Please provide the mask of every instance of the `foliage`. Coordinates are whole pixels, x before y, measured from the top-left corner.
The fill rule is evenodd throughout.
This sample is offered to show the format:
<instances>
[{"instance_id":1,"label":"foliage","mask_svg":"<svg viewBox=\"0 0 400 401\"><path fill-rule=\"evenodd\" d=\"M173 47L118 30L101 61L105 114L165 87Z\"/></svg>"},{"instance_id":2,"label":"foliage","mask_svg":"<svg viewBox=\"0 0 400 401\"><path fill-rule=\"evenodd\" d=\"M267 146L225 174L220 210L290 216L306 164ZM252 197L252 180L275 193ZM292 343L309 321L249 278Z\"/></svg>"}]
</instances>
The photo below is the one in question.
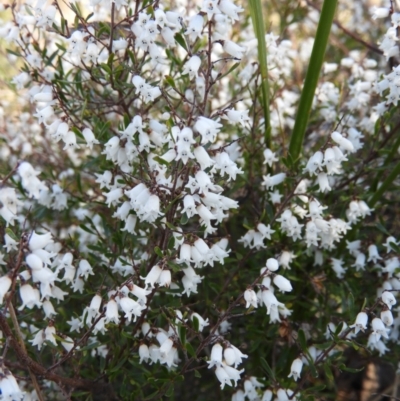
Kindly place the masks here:
<instances>
[{"instance_id":1,"label":"foliage","mask_svg":"<svg viewBox=\"0 0 400 401\"><path fill-rule=\"evenodd\" d=\"M19 100L13 104L1 100L0 171L0 268L0 328L3 334L0 385L0 400L141 400L168 399L225 400L334 400L336 375L346 368L346 352L350 348L398 363L400 317L395 303L400 286L399 207L400 143L398 113L399 50L397 45L400 10L391 7L371 8L368 0L349 2L272 1L265 5L259 0L236 6L230 0L178 1L131 0L34 3L5 5L0 32L13 78L7 87Z\"/></svg>"}]
</instances>

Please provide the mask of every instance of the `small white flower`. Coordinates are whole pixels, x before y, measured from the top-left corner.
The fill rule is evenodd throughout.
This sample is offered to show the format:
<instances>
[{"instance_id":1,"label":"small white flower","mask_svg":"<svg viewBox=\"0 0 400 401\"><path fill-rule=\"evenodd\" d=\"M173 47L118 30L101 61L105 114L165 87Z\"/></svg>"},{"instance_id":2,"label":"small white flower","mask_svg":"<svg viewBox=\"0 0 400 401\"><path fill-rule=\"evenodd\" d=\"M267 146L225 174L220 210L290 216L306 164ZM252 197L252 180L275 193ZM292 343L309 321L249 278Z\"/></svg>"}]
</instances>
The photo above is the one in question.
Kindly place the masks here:
<instances>
[{"instance_id":1,"label":"small white flower","mask_svg":"<svg viewBox=\"0 0 400 401\"><path fill-rule=\"evenodd\" d=\"M353 328L354 327L355 334L357 334L360 330L364 332L365 329L366 331L368 320L368 315L364 312L359 312L356 318L356 319L355 323L351 326L349 327Z\"/></svg>"},{"instance_id":2,"label":"small white flower","mask_svg":"<svg viewBox=\"0 0 400 401\"><path fill-rule=\"evenodd\" d=\"M113 322L116 324L120 323L119 322L118 306L116 301L113 299L112 299L107 303L106 308L105 323Z\"/></svg>"},{"instance_id":3,"label":"small white flower","mask_svg":"<svg viewBox=\"0 0 400 401\"><path fill-rule=\"evenodd\" d=\"M255 308L257 308L257 296L254 290L250 289L247 289L244 293L244 298L246 302L246 308L248 308L251 306L253 306Z\"/></svg>"},{"instance_id":4,"label":"small white flower","mask_svg":"<svg viewBox=\"0 0 400 401\"><path fill-rule=\"evenodd\" d=\"M267 190L272 188L280 184L285 180L286 176L286 174L284 173L279 173L272 176L269 173L267 176L263 176L264 182L261 184L264 185L267 189Z\"/></svg>"},{"instance_id":5,"label":"small white flower","mask_svg":"<svg viewBox=\"0 0 400 401\"><path fill-rule=\"evenodd\" d=\"M273 280L274 284L278 287L281 292L289 292L293 290L293 289L289 280L282 276L278 274L274 276Z\"/></svg>"},{"instance_id":6,"label":"small white flower","mask_svg":"<svg viewBox=\"0 0 400 401\"><path fill-rule=\"evenodd\" d=\"M267 267L269 271L273 272L279 269L279 263L277 259L273 258L269 258L266 263L266 267Z\"/></svg>"},{"instance_id":7,"label":"small white flower","mask_svg":"<svg viewBox=\"0 0 400 401\"><path fill-rule=\"evenodd\" d=\"M189 74L190 80L197 77L197 73L199 69L201 64L201 60L199 56L194 55L186 62L182 71L182 75L184 75Z\"/></svg>"},{"instance_id":8,"label":"small white flower","mask_svg":"<svg viewBox=\"0 0 400 401\"><path fill-rule=\"evenodd\" d=\"M303 365L303 361L299 358L296 358L292 363L291 368L291 372L288 377L293 377L293 378L296 382L300 376Z\"/></svg>"},{"instance_id":9,"label":"small white flower","mask_svg":"<svg viewBox=\"0 0 400 401\"><path fill-rule=\"evenodd\" d=\"M229 40L225 40L223 43L223 45L224 51L230 55L235 58L240 59L243 57L243 53L247 50L245 47L240 46L233 42Z\"/></svg>"},{"instance_id":10,"label":"small white flower","mask_svg":"<svg viewBox=\"0 0 400 401\"><path fill-rule=\"evenodd\" d=\"M389 309L393 308L391 307L397 303L397 302L392 292L388 291L384 291L382 294L381 298L383 303L385 303L388 307Z\"/></svg>"},{"instance_id":11,"label":"small white flower","mask_svg":"<svg viewBox=\"0 0 400 401\"><path fill-rule=\"evenodd\" d=\"M209 369L212 368L214 366L222 366L222 362L223 348L221 344L217 343L215 343L213 347L212 347L210 359L210 360L206 362L210 365L208 367Z\"/></svg>"}]
</instances>

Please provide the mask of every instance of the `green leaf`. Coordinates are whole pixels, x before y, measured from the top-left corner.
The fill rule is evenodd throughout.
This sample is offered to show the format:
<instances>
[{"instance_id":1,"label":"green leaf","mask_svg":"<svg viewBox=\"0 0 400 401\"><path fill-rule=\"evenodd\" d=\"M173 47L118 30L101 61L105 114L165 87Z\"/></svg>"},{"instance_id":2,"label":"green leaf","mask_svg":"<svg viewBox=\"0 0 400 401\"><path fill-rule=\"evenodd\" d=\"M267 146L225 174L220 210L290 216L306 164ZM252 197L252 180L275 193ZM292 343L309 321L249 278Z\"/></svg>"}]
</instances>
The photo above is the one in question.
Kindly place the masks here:
<instances>
[{"instance_id":1,"label":"green leaf","mask_svg":"<svg viewBox=\"0 0 400 401\"><path fill-rule=\"evenodd\" d=\"M185 347L188 353L191 357L196 358L196 354L191 344L190 343L186 343Z\"/></svg>"},{"instance_id":2,"label":"green leaf","mask_svg":"<svg viewBox=\"0 0 400 401\"><path fill-rule=\"evenodd\" d=\"M332 24L338 0L325 0L322 8L312 52L308 65L308 68L299 103L298 109L289 147L289 153L296 164L302 151L302 146L312 105L313 100L325 54Z\"/></svg>"},{"instance_id":3,"label":"green leaf","mask_svg":"<svg viewBox=\"0 0 400 401\"><path fill-rule=\"evenodd\" d=\"M175 239L172 235L168 242L167 247L170 251L171 250L174 248L175 243Z\"/></svg>"},{"instance_id":4,"label":"green leaf","mask_svg":"<svg viewBox=\"0 0 400 401\"><path fill-rule=\"evenodd\" d=\"M170 86L174 88L176 87L175 81L174 80L170 75L166 75L164 78L165 82Z\"/></svg>"},{"instance_id":5,"label":"green leaf","mask_svg":"<svg viewBox=\"0 0 400 401\"><path fill-rule=\"evenodd\" d=\"M369 206L372 207L376 204L385 193L390 186L393 182L400 174L400 161L391 171L390 173L380 186L371 198L368 203Z\"/></svg>"},{"instance_id":6,"label":"green leaf","mask_svg":"<svg viewBox=\"0 0 400 401\"><path fill-rule=\"evenodd\" d=\"M188 218L187 214L185 213L183 213L180 220L180 224L182 225L186 225L189 219Z\"/></svg>"},{"instance_id":7,"label":"green leaf","mask_svg":"<svg viewBox=\"0 0 400 401\"><path fill-rule=\"evenodd\" d=\"M161 258L163 258L163 254L161 250L157 245L154 249L154 251L158 257L159 256Z\"/></svg>"},{"instance_id":8,"label":"green leaf","mask_svg":"<svg viewBox=\"0 0 400 401\"><path fill-rule=\"evenodd\" d=\"M194 373L196 378L201 378L202 377L199 371L197 370L195 370Z\"/></svg>"},{"instance_id":9,"label":"green leaf","mask_svg":"<svg viewBox=\"0 0 400 401\"><path fill-rule=\"evenodd\" d=\"M300 347L303 352L306 352L307 350L307 343L304 331L301 328L298 332L298 338Z\"/></svg>"},{"instance_id":10,"label":"green leaf","mask_svg":"<svg viewBox=\"0 0 400 401\"><path fill-rule=\"evenodd\" d=\"M170 383L167 392L166 390L165 396L168 398L172 397L174 393L174 386L171 384Z\"/></svg>"},{"instance_id":11,"label":"green leaf","mask_svg":"<svg viewBox=\"0 0 400 401\"><path fill-rule=\"evenodd\" d=\"M6 49L7 53L8 53L15 56L19 57L23 57L22 56L21 54L14 51L10 49Z\"/></svg>"},{"instance_id":12,"label":"green leaf","mask_svg":"<svg viewBox=\"0 0 400 401\"><path fill-rule=\"evenodd\" d=\"M199 331L199 327L200 327L198 318L195 316L193 316L192 320L194 329L197 333Z\"/></svg>"},{"instance_id":13,"label":"green leaf","mask_svg":"<svg viewBox=\"0 0 400 401\"><path fill-rule=\"evenodd\" d=\"M110 67L108 67L110 66L104 63L102 63L101 65L100 63L100 67L108 74L111 75L112 73L112 71Z\"/></svg>"},{"instance_id":14,"label":"green leaf","mask_svg":"<svg viewBox=\"0 0 400 401\"><path fill-rule=\"evenodd\" d=\"M19 239L13 231L8 227L7 227L5 231L13 240L18 242L19 240Z\"/></svg>"},{"instance_id":15,"label":"green leaf","mask_svg":"<svg viewBox=\"0 0 400 401\"><path fill-rule=\"evenodd\" d=\"M258 44L258 58L260 66L261 81L262 101L265 124L265 132L264 137L266 146L270 147L271 136L270 135L270 122L269 99L269 92L268 73L266 44L265 39L265 27L263 17L263 11L261 3L261 0L249 0L250 12L256 37Z\"/></svg>"},{"instance_id":16,"label":"green leaf","mask_svg":"<svg viewBox=\"0 0 400 401\"><path fill-rule=\"evenodd\" d=\"M178 329L180 340L183 346L186 342L186 327L182 326L183 325L178 325Z\"/></svg>"},{"instance_id":17,"label":"green leaf","mask_svg":"<svg viewBox=\"0 0 400 401\"><path fill-rule=\"evenodd\" d=\"M175 38L176 42L188 52L188 51L185 39L183 37L180 33L177 33L174 38Z\"/></svg>"},{"instance_id":18,"label":"green leaf","mask_svg":"<svg viewBox=\"0 0 400 401\"><path fill-rule=\"evenodd\" d=\"M158 156L155 156L153 159L160 164L168 166L170 164L167 161Z\"/></svg>"},{"instance_id":19,"label":"green leaf","mask_svg":"<svg viewBox=\"0 0 400 401\"><path fill-rule=\"evenodd\" d=\"M263 368L267 373L272 380L275 381L275 376L270 366L267 361L263 358L260 358L261 364Z\"/></svg>"},{"instance_id":20,"label":"green leaf","mask_svg":"<svg viewBox=\"0 0 400 401\"><path fill-rule=\"evenodd\" d=\"M349 372L354 373L360 372L364 370L364 367L362 367L359 369L354 368L350 368L344 365L345 364L341 364L340 363L339 368L341 371L345 371Z\"/></svg>"},{"instance_id":21,"label":"green leaf","mask_svg":"<svg viewBox=\"0 0 400 401\"><path fill-rule=\"evenodd\" d=\"M218 77L218 81L219 80L223 78L228 75L236 69L237 69L240 64L240 62L238 62L234 64L227 72L222 75Z\"/></svg>"},{"instance_id":22,"label":"green leaf","mask_svg":"<svg viewBox=\"0 0 400 401\"><path fill-rule=\"evenodd\" d=\"M324 366L324 371L326 376L330 383L333 383L334 381L334 377L331 370L330 365L327 364L329 363L325 363Z\"/></svg>"}]
</instances>

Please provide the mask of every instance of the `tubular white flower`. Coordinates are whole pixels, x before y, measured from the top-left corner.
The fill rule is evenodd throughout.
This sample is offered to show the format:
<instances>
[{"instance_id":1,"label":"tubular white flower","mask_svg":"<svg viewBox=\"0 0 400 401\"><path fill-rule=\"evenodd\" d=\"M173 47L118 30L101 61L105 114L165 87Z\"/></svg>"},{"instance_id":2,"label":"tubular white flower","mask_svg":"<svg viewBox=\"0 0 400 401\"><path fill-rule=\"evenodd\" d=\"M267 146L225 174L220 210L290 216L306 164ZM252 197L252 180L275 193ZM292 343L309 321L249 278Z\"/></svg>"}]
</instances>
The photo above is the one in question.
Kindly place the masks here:
<instances>
[{"instance_id":1,"label":"tubular white flower","mask_svg":"<svg viewBox=\"0 0 400 401\"><path fill-rule=\"evenodd\" d=\"M171 271L166 269L163 269L157 281L157 283L161 286L169 287L171 283Z\"/></svg>"},{"instance_id":2,"label":"tubular white flower","mask_svg":"<svg viewBox=\"0 0 400 401\"><path fill-rule=\"evenodd\" d=\"M368 315L364 312L359 312L356 318L356 319L355 323L351 326L349 327L353 328L354 326L354 331L356 335L360 330L364 332L365 329L366 331L368 320Z\"/></svg>"},{"instance_id":3,"label":"tubular white flower","mask_svg":"<svg viewBox=\"0 0 400 401\"><path fill-rule=\"evenodd\" d=\"M35 306L39 307L43 304L40 302L40 294L38 290L33 288L30 284L25 284L20 287L19 291L22 302L22 305L17 309L19 310L23 310L26 306L28 309L32 309Z\"/></svg>"},{"instance_id":4,"label":"tubular white flower","mask_svg":"<svg viewBox=\"0 0 400 401\"><path fill-rule=\"evenodd\" d=\"M148 346L146 344L142 343L139 347L139 353L140 361L138 362L142 363L143 361L147 363L150 357L150 354Z\"/></svg>"},{"instance_id":5,"label":"tubular white flower","mask_svg":"<svg viewBox=\"0 0 400 401\"><path fill-rule=\"evenodd\" d=\"M383 258L379 255L377 246L373 244L370 244L368 248L368 262L373 261L373 263L376 263L377 261L382 259Z\"/></svg>"},{"instance_id":6,"label":"tubular white flower","mask_svg":"<svg viewBox=\"0 0 400 401\"><path fill-rule=\"evenodd\" d=\"M182 75L190 74L189 75L190 79L192 80L192 79L197 77L197 73L199 69L201 64L201 60L199 56L194 55L186 62L182 71Z\"/></svg>"},{"instance_id":7,"label":"tubular white flower","mask_svg":"<svg viewBox=\"0 0 400 401\"><path fill-rule=\"evenodd\" d=\"M395 305L397 302L392 292L388 291L384 291L381 296L382 302L386 304L387 305L390 310L394 304Z\"/></svg>"},{"instance_id":8,"label":"tubular white flower","mask_svg":"<svg viewBox=\"0 0 400 401\"><path fill-rule=\"evenodd\" d=\"M268 189L270 189L280 184L285 180L286 176L286 174L284 173L279 173L272 176L269 173L267 176L263 176L264 181L262 184Z\"/></svg>"},{"instance_id":9,"label":"tubular white flower","mask_svg":"<svg viewBox=\"0 0 400 401\"><path fill-rule=\"evenodd\" d=\"M230 55L235 58L240 59L243 57L243 53L247 50L246 47L244 47L240 46L233 42L229 40L225 40L223 43L223 47L224 51Z\"/></svg>"},{"instance_id":10,"label":"tubular white flower","mask_svg":"<svg viewBox=\"0 0 400 401\"><path fill-rule=\"evenodd\" d=\"M211 159L206 150L201 146L199 146L194 149L193 153L202 170L204 170L211 166L215 163L215 161Z\"/></svg>"},{"instance_id":11,"label":"tubular white flower","mask_svg":"<svg viewBox=\"0 0 400 401\"><path fill-rule=\"evenodd\" d=\"M150 285L150 288L154 288L155 283L158 281L162 271L161 267L158 265L154 265L146 277L141 277L141 279L145 280L145 282L146 290Z\"/></svg>"},{"instance_id":12,"label":"tubular white flower","mask_svg":"<svg viewBox=\"0 0 400 401\"><path fill-rule=\"evenodd\" d=\"M299 358L296 358L292 363L291 367L291 371L288 377L293 377L293 378L296 382L300 376L303 365L303 361Z\"/></svg>"},{"instance_id":13,"label":"tubular white flower","mask_svg":"<svg viewBox=\"0 0 400 401\"><path fill-rule=\"evenodd\" d=\"M199 324L199 332L202 332L206 326L210 325L209 324L208 317L205 321L204 318L202 316L197 313L192 313L192 316L191 314L190 318L193 322L194 317L195 318L198 320Z\"/></svg>"},{"instance_id":14,"label":"tubular white flower","mask_svg":"<svg viewBox=\"0 0 400 401\"><path fill-rule=\"evenodd\" d=\"M274 284L278 287L281 292L289 292L293 290L293 289L289 280L282 276L278 274L274 276L273 280Z\"/></svg>"},{"instance_id":15,"label":"tubular white flower","mask_svg":"<svg viewBox=\"0 0 400 401\"><path fill-rule=\"evenodd\" d=\"M380 318L386 326L390 326L393 325L394 320L393 317L391 310L387 309L388 310L382 310L380 314Z\"/></svg>"},{"instance_id":16,"label":"tubular white flower","mask_svg":"<svg viewBox=\"0 0 400 401\"><path fill-rule=\"evenodd\" d=\"M107 303L106 308L105 323L113 322L116 324L120 323L119 322L118 306L116 301L113 299L112 299Z\"/></svg>"},{"instance_id":17,"label":"tubular white flower","mask_svg":"<svg viewBox=\"0 0 400 401\"><path fill-rule=\"evenodd\" d=\"M273 258L269 258L266 263L266 267L272 272L277 271L279 268L279 263L277 259Z\"/></svg>"},{"instance_id":18,"label":"tubular white flower","mask_svg":"<svg viewBox=\"0 0 400 401\"><path fill-rule=\"evenodd\" d=\"M203 17L199 14L195 14L189 21L189 23L185 32L186 35L189 35L191 41L193 41L197 38L200 38L203 27L204 22Z\"/></svg>"},{"instance_id":19,"label":"tubular white flower","mask_svg":"<svg viewBox=\"0 0 400 401\"><path fill-rule=\"evenodd\" d=\"M272 167L272 164L277 161L278 161L278 158L276 157L274 151L273 153L269 148L265 149L263 153L264 157L264 161L263 164L268 164L269 167Z\"/></svg>"},{"instance_id":20,"label":"tubular white flower","mask_svg":"<svg viewBox=\"0 0 400 401\"><path fill-rule=\"evenodd\" d=\"M208 361L207 362L209 366L208 367L209 369L213 367L214 366L218 366L216 367L222 366L222 362L223 348L221 344L217 343L216 342L212 348L211 353L210 360Z\"/></svg>"}]
</instances>

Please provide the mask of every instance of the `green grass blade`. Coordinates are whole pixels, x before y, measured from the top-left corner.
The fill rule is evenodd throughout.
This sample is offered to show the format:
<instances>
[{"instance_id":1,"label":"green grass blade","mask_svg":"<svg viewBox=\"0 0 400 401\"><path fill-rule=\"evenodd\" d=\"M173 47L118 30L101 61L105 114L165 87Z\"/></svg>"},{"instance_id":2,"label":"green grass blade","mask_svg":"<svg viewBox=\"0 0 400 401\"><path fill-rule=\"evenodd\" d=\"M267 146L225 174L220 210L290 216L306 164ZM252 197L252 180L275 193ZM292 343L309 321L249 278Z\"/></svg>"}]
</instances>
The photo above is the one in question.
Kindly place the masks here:
<instances>
[{"instance_id":1,"label":"green grass blade","mask_svg":"<svg viewBox=\"0 0 400 401\"><path fill-rule=\"evenodd\" d=\"M324 1L314 43L307 73L300 99L295 123L289 146L289 155L296 164L301 153L303 141L317 84L325 53L334 16L338 0L324 0Z\"/></svg>"},{"instance_id":2,"label":"green grass blade","mask_svg":"<svg viewBox=\"0 0 400 401\"><path fill-rule=\"evenodd\" d=\"M374 194L368 203L368 206L373 207L376 203L382 196L395 179L400 175L400 164L399 162L387 177L382 184Z\"/></svg>"},{"instance_id":3,"label":"green grass blade","mask_svg":"<svg viewBox=\"0 0 400 401\"><path fill-rule=\"evenodd\" d=\"M267 61L267 54L265 38L265 32L261 0L249 0L250 12L256 37L258 42L258 56L260 68L261 80L262 103L265 123L265 145L270 148L270 141L271 143L270 134L271 130L270 125L269 96L268 70Z\"/></svg>"}]
</instances>

